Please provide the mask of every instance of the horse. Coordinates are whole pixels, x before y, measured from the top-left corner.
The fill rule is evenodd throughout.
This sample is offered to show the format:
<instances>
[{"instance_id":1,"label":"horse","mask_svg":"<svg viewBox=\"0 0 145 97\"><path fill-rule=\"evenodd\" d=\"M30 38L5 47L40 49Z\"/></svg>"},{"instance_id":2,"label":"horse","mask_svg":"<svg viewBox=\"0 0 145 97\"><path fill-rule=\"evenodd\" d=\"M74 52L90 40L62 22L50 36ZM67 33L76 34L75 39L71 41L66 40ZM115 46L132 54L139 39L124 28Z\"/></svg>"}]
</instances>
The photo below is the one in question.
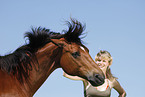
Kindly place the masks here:
<instances>
[{"instance_id":1,"label":"horse","mask_svg":"<svg viewBox=\"0 0 145 97\"><path fill-rule=\"evenodd\" d=\"M32 30L25 33L25 37L27 41L24 45L21 46L11 53L6 55L0 56L0 97L32 97L35 93L54 70L58 68L62 68L65 72L73 76L78 76L87 80L94 86L98 86L103 84L104 82L104 78L105 78L103 73L96 64L93 60L89 54L89 50L88 49L85 45L84 46L80 37L83 34L85 27L83 24L78 21L74 19L71 19L71 21L67 21L68 29L69 30L63 30L63 33L59 33L53 32L48 29L42 27L32 28Z\"/></svg>"}]
</instances>

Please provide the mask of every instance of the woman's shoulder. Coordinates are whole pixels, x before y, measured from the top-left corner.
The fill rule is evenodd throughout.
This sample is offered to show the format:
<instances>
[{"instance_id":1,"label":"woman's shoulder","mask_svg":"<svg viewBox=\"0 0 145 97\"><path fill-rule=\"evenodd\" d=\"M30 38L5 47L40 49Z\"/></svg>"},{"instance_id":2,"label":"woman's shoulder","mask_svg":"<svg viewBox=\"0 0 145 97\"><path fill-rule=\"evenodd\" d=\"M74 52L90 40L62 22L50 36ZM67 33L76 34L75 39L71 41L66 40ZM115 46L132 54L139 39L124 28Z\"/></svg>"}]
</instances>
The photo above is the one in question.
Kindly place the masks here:
<instances>
[{"instance_id":1,"label":"woman's shoulder","mask_svg":"<svg viewBox=\"0 0 145 97\"><path fill-rule=\"evenodd\" d=\"M83 84L85 88L89 85L92 85L86 80L82 80L83 82Z\"/></svg>"},{"instance_id":2,"label":"woman's shoulder","mask_svg":"<svg viewBox=\"0 0 145 97\"><path fill-rule=\"evenodd\" d=\"M109 83L109 87L112 88L114 87L117 81L117 79L115 78L111 78L113 79L108 79Z\"/></svg>"}]
</instances>

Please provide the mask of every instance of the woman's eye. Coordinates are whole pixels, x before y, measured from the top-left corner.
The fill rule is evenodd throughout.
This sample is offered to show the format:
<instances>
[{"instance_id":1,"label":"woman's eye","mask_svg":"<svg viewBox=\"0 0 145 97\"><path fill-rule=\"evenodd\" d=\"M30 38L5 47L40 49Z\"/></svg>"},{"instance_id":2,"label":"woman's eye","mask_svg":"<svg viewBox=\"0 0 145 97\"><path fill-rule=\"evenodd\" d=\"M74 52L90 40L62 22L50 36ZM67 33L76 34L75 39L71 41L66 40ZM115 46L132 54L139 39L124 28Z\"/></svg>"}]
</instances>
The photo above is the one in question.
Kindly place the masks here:
<instances>
[{"instance_id":1,"label":"woman's eye","mask_svg":"<svg viewBox=\"0 0 145 97\"><path fill-rule=\"evenodd\" d=\"M103 60L103 62L106 62L106 60Z\"/></svg>"},{"instance_id":2,"label":"woman's eye","mask_svg":"<svg viewBox=\"0 0 145 97\"><path fill-rule=\"evenodd\" d=\"M101 60L97 60L100 62L101 62Z\"/></svg>"},{"instance_id":3,"label":"woman's eye","mask_svg":"<svg viewBox=\"0 0 145 97\"><path fill-rule=\"evenodd\" d=\"M75 58L76 58L81 55L80 54L79 52L75 52L71 54L73 55L72 56Z\"/></svg>"}]
</instances>

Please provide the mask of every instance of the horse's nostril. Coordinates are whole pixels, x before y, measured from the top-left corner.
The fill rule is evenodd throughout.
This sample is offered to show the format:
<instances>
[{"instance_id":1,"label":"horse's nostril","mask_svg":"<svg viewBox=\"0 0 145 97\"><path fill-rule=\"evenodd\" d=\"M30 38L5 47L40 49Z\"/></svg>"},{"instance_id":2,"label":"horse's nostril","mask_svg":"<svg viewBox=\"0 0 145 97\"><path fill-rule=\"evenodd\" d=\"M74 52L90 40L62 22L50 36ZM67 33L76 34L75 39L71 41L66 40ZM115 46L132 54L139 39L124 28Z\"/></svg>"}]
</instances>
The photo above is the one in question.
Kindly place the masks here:
<instances>
[{"instance_id":1,"label":"horse's nostril","mask_svg":"<svg viewBox=\"0 0 145 97\"><path fill-rule=\"evenodd\" d=\"M98 78L99 74L96 74L95 77Z\"/></svg>"},{"instance_id":2,"label":"horse's nostril","mask_svg":"<svg viewBox=\"0 0 145 97\"><path fill-rule=\"evenodd\" d=\"M102 76L98 74L94 74L96 75L94 76L102 82L104 82L104 78L105 80L104 75L102 78Z\"/></svg>"}]
</instances>

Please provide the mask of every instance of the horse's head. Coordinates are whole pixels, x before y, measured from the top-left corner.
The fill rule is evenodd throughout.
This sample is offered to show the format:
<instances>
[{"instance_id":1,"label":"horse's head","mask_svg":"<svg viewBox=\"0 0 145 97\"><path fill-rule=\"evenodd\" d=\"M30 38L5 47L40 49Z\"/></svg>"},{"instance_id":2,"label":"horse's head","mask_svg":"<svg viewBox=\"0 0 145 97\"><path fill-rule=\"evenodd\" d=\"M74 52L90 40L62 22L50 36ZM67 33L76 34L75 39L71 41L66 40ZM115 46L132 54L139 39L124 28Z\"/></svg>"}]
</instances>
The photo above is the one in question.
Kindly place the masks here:
<instances>
[{"instance_id":1,"label":"horse's head","mask_svg":"<svg viewBox=\"0 0 145 97\"><path fill-rule=\"evenodd\" d=\"M103 73L94 61L89 54L89 52L87 48L83 45L79 45L75 43L71 43L71 44L64 43L64 47L62 56L61 57L60 64L64 71L69 74L72 75L81 77L89 81L93 86L97 86L103 84L104 82L104 75Z\"/></svg>"},{"instance_id":2,"label":"horse's head","mask_svg":"<svg viewBox=\"0 0 145 97\"><path fill-rule=\"evenodd\" d=\"M72 20L72 23L68 22L69 26L69 30L65 33L63 38L60 39L61 41L60 45L61 43L63 46L63 50L62 55L60 60L60 64L64 71L69 74L71 75L75 75L83 78L89 81L93 86L97 86L103 84L104 82L104 78L105 78L103 73L100 69L96 64L89 54L89 50L81 43L81 39L79 37L82 33L84 29L80 22Z\"/></svg>"}]
</instances>

